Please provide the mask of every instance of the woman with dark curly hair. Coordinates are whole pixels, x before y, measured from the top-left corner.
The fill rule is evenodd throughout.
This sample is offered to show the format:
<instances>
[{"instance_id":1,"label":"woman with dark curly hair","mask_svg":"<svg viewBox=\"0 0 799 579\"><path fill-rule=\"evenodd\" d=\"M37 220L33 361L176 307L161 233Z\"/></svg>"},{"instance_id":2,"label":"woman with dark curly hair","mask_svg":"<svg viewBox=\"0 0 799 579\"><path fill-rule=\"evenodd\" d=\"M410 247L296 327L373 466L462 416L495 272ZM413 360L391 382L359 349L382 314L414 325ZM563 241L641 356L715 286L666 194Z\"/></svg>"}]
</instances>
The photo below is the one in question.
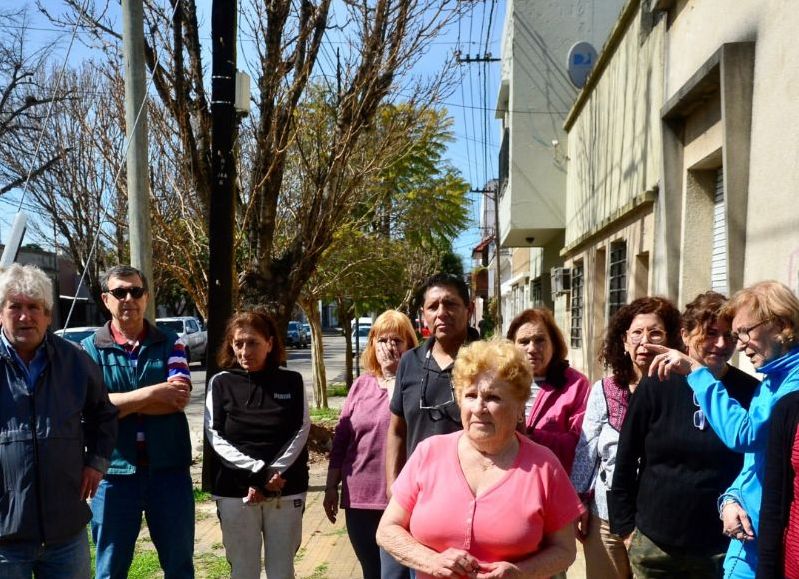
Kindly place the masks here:
<instances>
[{"instance_id":1,"label":"woman with dark curly hair","mask_svg":"<svg viewBox=\"0 0 799 579\"><path fill-rule=\"evenodd\" d=\"M584 544L587 579L628 579L631 575L627 551L622 539L609 533L607 493L611 486L620 431L626 415L630 396L640 382L647 374L655 354L646 351L646 344L659 344L674 348L683 348L680 333L680 313L670 301L661 297L644 297L636 300L617 311L610 321L599 357L605 368L611 370L610 375L596 382L592 387L589 396L580 439L577 446L571 481L591 511L581 517L578 527L578 537Z\"/></svg>"},{"instance_id":2,"label":"woman with dark curly hair","mask_svg":"<svg viewBox=\"0 0 799 579\"><path fill-rule=\"evenodd\" d=\"M608 497L611 532L625 538L634 575L639 578L670 576L715 579L723 574L722 564L727 541L718 530L720 524L715 502L735 478L743 463L743 455L728 449L710 426L685 377L675 373L663 382L654 377L643 379L634 395L620 436L612 487ZM720 381L731 398L747 409L759 380L727 363L734 350L730 321L720 315L728 299L719 293L710 291L699 295L685 307L682 318L682 338L688 349L688 356L704 365Z\"/></svg>"},{"instance_id":3,"label":"woman with dark curly hair","mask_svg":"<svg viewBox=\"0 0 799 579\"><path fill-rule=\"evenodd\" d=\"M551 312L545 309L527 309L514 318L509 327L507 336L524 354L533 372L530 395L525 405L525 421L526 433L530 439L549 448L554 452L567 472L571 471L576 446L580 435L590 384L586 376L570 367L567 359L568 349L563 336Z\"/></svg>"}]
</instances>

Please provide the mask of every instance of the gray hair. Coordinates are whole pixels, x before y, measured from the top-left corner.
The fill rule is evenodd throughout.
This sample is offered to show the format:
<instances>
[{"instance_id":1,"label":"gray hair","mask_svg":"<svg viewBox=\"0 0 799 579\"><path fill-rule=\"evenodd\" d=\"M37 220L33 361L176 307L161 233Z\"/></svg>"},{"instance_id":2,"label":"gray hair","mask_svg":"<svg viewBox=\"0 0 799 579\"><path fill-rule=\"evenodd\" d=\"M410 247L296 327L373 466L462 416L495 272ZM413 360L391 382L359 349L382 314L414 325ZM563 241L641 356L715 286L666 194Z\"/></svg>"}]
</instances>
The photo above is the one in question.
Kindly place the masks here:
<instances>
[{"instance_id":1,"label":"gray hair","mask_svg":"<svg viewBox=\"0 0 799 579\"><path fill-rule=\"evenodd\" d=\"M105 271L100 278L100 284L103 292L108 292L109 288L108 283L111 278L124 278L138 276L142 282L142 286L145 291L149 291L147 279L143 273L136 268L129 265L117 265Z\"/></svg>"},{"instance_id":2,"label":"gray hair","mask_svg":"<svg viewBox=\"0 0 799 579\"><path fill-rule=\"evenodd\" d=\"M31 300L42 302L47 313L52 311L54 302L53 293L53 283L44 271L33 265L22 265L15 263L0 273L0 305L5 306L7 299L12 295L21 295Z\"/></svg>"}]
</instances>

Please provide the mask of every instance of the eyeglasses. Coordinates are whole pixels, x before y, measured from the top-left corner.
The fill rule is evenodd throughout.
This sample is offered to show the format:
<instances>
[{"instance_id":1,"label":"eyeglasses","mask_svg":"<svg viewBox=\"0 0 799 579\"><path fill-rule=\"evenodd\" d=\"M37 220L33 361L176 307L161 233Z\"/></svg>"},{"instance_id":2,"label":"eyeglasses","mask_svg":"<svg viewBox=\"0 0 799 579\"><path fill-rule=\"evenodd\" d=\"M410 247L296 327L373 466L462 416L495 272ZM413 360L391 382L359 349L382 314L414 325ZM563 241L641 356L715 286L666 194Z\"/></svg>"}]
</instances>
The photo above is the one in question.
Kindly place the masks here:
<instances>
[{"instance_id":1,"label":"eyeglasses","mask_svg":"<svg viewBox=\"0 0 799 579\"><path fill-rule=\"evenodd\" d=\"M695 393L693 395L693 404L698 408L693 414L693 423L694 427L700 430L705 430L707 426L706 416L700 407Z\"/></svg>"},{"instance_id":2,"label":"eyeglasses","mask_svg":"<svg viewBox=\"0 0 799 579\"><path fill-rule=\"evenodd\" d=\"M645 336L647 337L647 342L654 344L661 344L665 342L666 338L666 334L664 331L657 329L647 330L641 329L637 329L632 331L628 331L627 334L629 341L634 345L640 344Z\"/></svg>"},{"instance_id":3,"label":"eyeglasses","mask_svg":"<svg viewBox=\"0 0 799 579\"><path fill-rule=\"evenodd\" d=\"M746 345L751 340L749 333L756 328L770 321L768 318L764 320L747 328L748 327L741 328L737 331L733 331L731 334L733 341L737 343L739 340L742 345Z\"/></svg>"},{"instance_id":4,"label":"eyeglasses","mask_svg":"<svg viewBox=\"0 0 799 579\"><path fill-rule=\"evenodd\" d=\"M430 371L429 364L431 349L428 349L423 367L423 375L421 384L420 401L420 410L424 410L428 412L430 419L434 422L440 421L447 418L457 423L460 423L449 415L445 408L455 404L454 389L450 382L450 400L445 402L433 405L428 405L426 397Z\"/></svg>"},{"instance_id":5,"label":"eyeglasses","mask_svg":"<svg viewBox=\"0 0 799 579\"><path fill-rule=\"evenodd\" d=\"M109 291L105 292L110 294L118 300L124 300L127 295L131 295L133 299L139 299L143 297L146 291L143 287L131 286L133 287L120 287L108 290Z\"/></svg>"}]
</instances>

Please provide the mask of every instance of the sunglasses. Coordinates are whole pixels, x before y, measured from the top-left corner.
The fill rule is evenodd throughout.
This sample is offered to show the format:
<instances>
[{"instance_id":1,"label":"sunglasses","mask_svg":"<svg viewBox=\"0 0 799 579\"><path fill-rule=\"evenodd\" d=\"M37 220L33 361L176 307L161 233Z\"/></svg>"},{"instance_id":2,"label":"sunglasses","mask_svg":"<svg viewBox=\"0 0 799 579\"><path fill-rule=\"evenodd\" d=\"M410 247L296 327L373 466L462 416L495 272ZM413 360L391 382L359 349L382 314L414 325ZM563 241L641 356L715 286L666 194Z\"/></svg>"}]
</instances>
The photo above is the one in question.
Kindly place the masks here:
<instances>
[{"instance_id":1,"label":"sunglasses","mask_svg":"<svg viewBox=\"0 0 799 579\"><path fill-rule=\"evenodd\" d=\"M127 295L129 295L134 299L140 299L145 295L146 291L143 287L137 287L129 287L123 288L121 287L112 289L107 292L118 300L124 300Z\"/></svg>"},{"instance_id":2,"label":"sunglasses","mask_svg":"<svg viewBox=\"0 0 799 579\"><path fill-rule=\"evenodd\" d=\"M450 383L450 399L442 403L430 405L427 400L427 392L428 380L430 372L429 363L431 352L429 348L425 357L425 361L423 367L423 377L421 383L420 403L419 408L427 412L431 421L436 422L447 419L459 424L447 411L447 408L455 404L454 388Z\"/></svg>"},{"instance_id":3,"label":"sunglasses","mask_svg":"<svg viewBox=\"0 0 799 579\"><path fill-rule=\"evenodd\" d=\"M693 423L694 427L700 430L705 430L707 426L706 418L704 413L699 406L699 404L695 392L693 395L693 403L698 409L694 412L693 417Z\"/></svg>"}]
</instances>

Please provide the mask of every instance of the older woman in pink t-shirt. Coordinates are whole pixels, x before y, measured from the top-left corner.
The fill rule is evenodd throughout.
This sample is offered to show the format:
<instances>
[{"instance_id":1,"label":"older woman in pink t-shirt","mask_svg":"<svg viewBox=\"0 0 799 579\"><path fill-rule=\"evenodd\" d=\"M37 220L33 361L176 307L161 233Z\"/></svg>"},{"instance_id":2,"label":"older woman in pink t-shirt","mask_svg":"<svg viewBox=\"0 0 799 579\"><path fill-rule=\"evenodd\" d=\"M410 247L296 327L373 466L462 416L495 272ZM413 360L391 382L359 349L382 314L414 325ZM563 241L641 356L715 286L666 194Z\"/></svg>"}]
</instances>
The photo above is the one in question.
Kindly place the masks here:
<instances>
[{"instance_id":1,"label":"older woman in pink t-shirt","mask_svg":"<svg viewBox=\"0 0 799 579\"><path fill-rule=\"evenodd\" d=\"M488 579L524 576L548 577L565 570L573 562L576 552L572 524L581 514L583 507L559 461L550 450L531 441L515 430L522 419L532 377L530 367L522 353L505 339L487 342L476 342L460 350L453 372L456 398L460 406L464 431L428 438L417 447L392 488L393 495L378 527L377 542L402 563L417 570L418 579L449 576Z\"/></svg>"}]
</instances>

